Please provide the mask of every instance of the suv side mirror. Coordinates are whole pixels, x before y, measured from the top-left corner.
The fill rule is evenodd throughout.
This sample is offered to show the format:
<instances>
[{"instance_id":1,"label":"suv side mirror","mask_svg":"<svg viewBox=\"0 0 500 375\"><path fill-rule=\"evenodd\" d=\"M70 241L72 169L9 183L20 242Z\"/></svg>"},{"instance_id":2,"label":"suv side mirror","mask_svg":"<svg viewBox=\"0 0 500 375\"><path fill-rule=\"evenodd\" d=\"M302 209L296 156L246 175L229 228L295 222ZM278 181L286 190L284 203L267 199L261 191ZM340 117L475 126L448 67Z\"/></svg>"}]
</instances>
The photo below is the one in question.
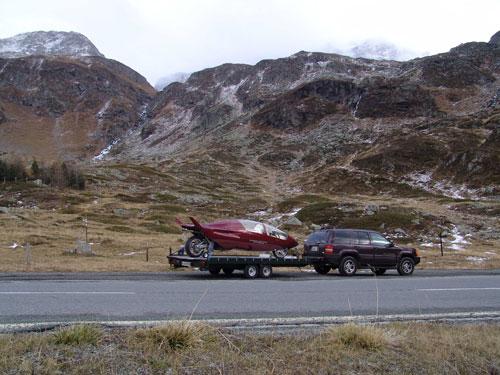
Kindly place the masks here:
<instances>
[{"instance_id":1,"label":"suv side mirror","mask_svg":"<svg viewBox=\"0 0 500 375\"><path fill-rule=\"evenodd\" d=\"M390 248L395 246L395 245L391 240L388 245L386 246Z\"/></svg>"}]
</instances>

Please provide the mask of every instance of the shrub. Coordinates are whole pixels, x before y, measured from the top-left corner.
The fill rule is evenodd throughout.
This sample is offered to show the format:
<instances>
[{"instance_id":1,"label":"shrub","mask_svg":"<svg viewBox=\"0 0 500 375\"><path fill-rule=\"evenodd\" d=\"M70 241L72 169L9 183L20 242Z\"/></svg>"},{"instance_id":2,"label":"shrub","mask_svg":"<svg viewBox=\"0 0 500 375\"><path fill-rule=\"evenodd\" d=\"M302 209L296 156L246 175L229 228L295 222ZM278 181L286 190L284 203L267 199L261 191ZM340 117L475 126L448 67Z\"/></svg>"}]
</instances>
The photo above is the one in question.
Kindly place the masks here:
<instances>
[{"instance_id":1,"label":"shrub","mask_svg":"<svg viewBox=\"0 0 500 375\"><path fill-rule=\"evenodd\" d=\"M86 182L83 174L76 166L70 165L64 162L60 163L55 162L49 167L45 167L41 165L35 160L33 160L30 169L30 175L34 178L41 179L44 184L61 188L67 187L84 191ZM17 160L11 162L3 160L0 160L0 181L14 181L27 179L28 175L26 168L21 161Z\"/></svg>"},{"instance_id":2,"label":"shrub","mask_svg":"<svg viewBox=\"0 0 500 375\"><path fill-rule=\"evenodd\" d=\"M13 181L25 179L27 176L26 170L24 166L21 161L17 160L12 162L0 160L0 180L5 181Z\"/></svg>"},{"instance_id":3,"label":"shrub","mask_svg":"<svg viewBox=\"0 0 500 375\"><path fill-rule=\"evenodd\" d=\"M69 165L64 162L61 163L54 163L48 168L43 167L39 167L39 176L45 184L61 188L67 187L80 190L85 190L85 178L81 171L74 166Z\"/></svg>"}]
</instances>

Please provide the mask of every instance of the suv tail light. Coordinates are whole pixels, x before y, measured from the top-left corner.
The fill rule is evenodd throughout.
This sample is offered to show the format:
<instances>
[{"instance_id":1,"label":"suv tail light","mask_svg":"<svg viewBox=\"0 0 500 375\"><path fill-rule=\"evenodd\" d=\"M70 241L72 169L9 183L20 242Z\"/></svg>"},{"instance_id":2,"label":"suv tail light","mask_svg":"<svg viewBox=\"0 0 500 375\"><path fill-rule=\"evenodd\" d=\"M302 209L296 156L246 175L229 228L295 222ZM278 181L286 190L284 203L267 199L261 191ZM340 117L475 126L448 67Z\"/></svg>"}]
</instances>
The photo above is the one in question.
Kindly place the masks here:
<instances>
[{"instance_id":1,"label":"suv tail light","mask_svg":"<svg viewBox=\"0 0 500 375\"><path fill-rule=\"evenodd\" d=\"M419 252L418 249L415 249L415 256L419 257L417 256L419 256Z\"/></svg>"},{"instance_id":2,"label":"suv tail light","mask_svg":"<svg viewBox=\"0 0 500 375\"><path fill-rule=\"evenodd\" d=\"M332 245L326 245L324 249L324 254L326 255L330 255L334 253L334 246Z\"/></svg>"}]
</instances>

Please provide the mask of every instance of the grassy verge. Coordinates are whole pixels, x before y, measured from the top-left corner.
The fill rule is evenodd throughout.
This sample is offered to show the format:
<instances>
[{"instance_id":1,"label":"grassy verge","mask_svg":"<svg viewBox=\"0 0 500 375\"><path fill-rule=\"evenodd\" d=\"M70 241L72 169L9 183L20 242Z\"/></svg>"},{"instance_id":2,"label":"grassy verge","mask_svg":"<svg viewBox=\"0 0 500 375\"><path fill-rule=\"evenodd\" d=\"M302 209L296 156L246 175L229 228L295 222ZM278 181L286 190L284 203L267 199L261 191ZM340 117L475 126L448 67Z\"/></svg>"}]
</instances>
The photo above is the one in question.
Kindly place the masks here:
<instances>
[{"instance_id":1,"label":"grassy verge","mask_svg":"<svg viewBox=\"0 0 500 375\"><path fill-rule=\"evenodd\" d=\"M232 373L259 374L270 373L281 374L352 373L375 374L442 374L446 373L473 374L497 373L500 365L500 325L493 324L477 325L456 325L403 323L377 326L364 326L350 324L328 328L319 332L306 331L290 334L268 332L264 334L240 333L228 332L207 325L183 322L155 328L126 330L119 329L103 330L93 326L80 326L59 330L51 333L0 335L0 373L75 374L85 373L104 374L127 373L186 373L206 374Z\"/></svg>"}]
</instances>

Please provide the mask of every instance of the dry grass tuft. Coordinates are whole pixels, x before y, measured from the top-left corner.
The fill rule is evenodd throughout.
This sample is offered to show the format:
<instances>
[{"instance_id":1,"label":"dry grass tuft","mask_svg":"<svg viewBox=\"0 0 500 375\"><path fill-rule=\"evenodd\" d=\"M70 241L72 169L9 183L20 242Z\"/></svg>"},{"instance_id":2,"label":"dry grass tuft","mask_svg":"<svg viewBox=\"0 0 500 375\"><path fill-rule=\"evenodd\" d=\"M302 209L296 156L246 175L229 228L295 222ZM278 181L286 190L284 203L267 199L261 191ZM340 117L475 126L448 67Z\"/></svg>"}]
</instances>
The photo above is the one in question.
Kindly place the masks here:
<instances>
[{"instance_id":1,"label":"dry grass tuft","mask_svg":"<svg viewBox=\"0 0 500 375\"><path fill-rule=\"evenodd\" d=\"M349 323L338 327L329 328L326 332L328 338L340 344L346 348L357 350L361 349L371 351L378 351L386 348L389 342L386 331L378 327L367 325L357 325Z\"/></svg>"},{"instance_id":2,"label":"dry grass tuft","mask_svg":"<svg viewBox=\"0 0 500 375\"><path fill-rule=\"evenodd\" d=\"M77 325L62 329L54 333L53 339L55 344L62 345L76 346L85 345L97 345L102 337L102 332L100 328L96 326L90 325Z\"/></svg>"},{"instance_id":3,"label":"dry grass tuft","mask_svg":"<svg viewBox=\"0 0 500 375\"><path fill-rule=\"evenodd\" d=\"M210 326L185 320L186 321L173 322L163 326L145 329L137 330L134 334L133 340L146 351L172 351L185 349L201 345L201 344L215 339L214 330Z\"/></svg>"}]
</instances>

